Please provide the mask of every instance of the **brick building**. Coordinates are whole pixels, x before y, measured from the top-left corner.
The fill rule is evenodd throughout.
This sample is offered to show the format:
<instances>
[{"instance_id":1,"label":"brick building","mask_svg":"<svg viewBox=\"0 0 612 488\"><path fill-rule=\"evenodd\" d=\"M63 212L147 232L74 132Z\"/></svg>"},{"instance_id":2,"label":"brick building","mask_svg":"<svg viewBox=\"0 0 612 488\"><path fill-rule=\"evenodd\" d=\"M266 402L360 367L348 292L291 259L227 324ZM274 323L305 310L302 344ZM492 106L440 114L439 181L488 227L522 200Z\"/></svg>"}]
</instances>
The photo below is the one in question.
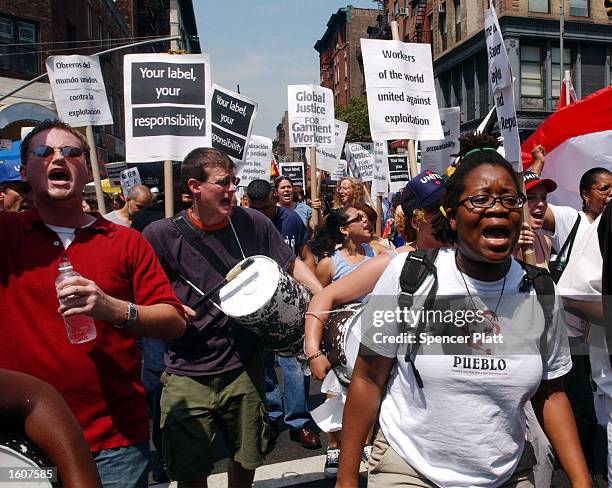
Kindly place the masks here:
<instances>
[{"instance_id":1,"label":"brick building","mask_svg":"<svg viewBox=\"0 0 612 488\"><path fill-rule=\"evenodd\" d=\"M304 161L305 156L304 153L304 148L290 148L288 118L288 111L284 111L282 120L276 127L276 131L275 138L273 142L273 152L278 162Z\"/></svg>"},{"instance_id":2,"label":"brick building","mask_svg":"<svg viewBox=\"0 0 612 488\"><path fill-rule=\"evenodd\" d=\"M379 11L375 9L356 8L350 5L340 9L330 17L323 37L317 41L314 47L319 53L320 65L320 85L329 88L334 92L334 101L336 106L345 105L351 98L362 96L365 92L365 87L363 67L360 61L360 38L367 37L368 27L374 24Z\"/></svg>"}]
</instances>

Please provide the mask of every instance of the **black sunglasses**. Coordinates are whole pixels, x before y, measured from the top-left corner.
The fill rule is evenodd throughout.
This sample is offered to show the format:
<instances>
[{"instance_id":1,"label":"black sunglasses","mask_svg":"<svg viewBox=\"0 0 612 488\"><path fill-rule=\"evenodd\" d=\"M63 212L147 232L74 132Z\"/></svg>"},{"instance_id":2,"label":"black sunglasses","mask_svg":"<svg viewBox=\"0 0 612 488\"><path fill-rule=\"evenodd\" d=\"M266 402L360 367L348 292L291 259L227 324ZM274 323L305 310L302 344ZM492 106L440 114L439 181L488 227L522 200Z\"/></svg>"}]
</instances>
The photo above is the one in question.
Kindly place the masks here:
<instances>
[{"instance_id":1,"label":"black sunglasses","mask_svg":"<svg viewBox=\"0 0 612 488\"><path fill-rule=\"evenodd\" d=\"M43 145L44 146L39 146L31 150L30 153L34 154L37 157L42 158L46 158L53 155L58 148L60 152L64 157L69 157L73 158L80 157L84 152L82 148L72 146L54 147Z\"/></svg>"},{"instance_id":2,"label":"black sunglasses","mask_svg":"<svg viewBox=\"0 0 612 488\"><path fill-rule=\"evenodd\" d=\"M343 226L347 226L353 223L358 222L366 218L366 216L363 212L359 212L359 214L355 217L352 219L346 221L343 225Z\"/></svg>"},{"instance_id":3,"label":"black sunglasses","mask_svg":"<svg viewBox=\"0 0 612 488\"><path fill-rule=\"evenodd\" d=\"M232 184L237 187L238 186L240 182L240 178L238 178L234 176L226 175L226 176L214 182L207 182L209 183L217 185L224 188L227 188Z\"/></svg>"}]
</instances>

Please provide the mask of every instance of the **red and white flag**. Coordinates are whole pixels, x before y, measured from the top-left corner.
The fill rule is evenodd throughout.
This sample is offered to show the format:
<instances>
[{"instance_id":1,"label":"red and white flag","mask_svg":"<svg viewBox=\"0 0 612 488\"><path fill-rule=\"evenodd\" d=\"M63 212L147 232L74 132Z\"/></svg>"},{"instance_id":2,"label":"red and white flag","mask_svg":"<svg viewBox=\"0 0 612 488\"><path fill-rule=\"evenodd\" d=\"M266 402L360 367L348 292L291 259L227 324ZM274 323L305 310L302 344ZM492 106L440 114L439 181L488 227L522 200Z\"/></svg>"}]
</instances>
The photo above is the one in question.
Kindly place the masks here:
<instances>
[{"instance_id":1,"label":"red and white flag","mask_svg":"<svg viewBox=\"0 0 612 488\"><path fill-rule=\"evenodd\" d=\"M549 116L539 127L522 145L522 151L528 153L538 144L543 145L546 151L546 161L541 177L553 179L558 185L557 190L549 195L548 202L555 204L568 205L580 210L582 206L579 190L579 181L584 172L593 167L603 167L612 171L612 85L586 97Z\"/></svg>"},{"instance_id":2,"label":"red and white flag","mask_svg":"<svg viewBox=\"0 0 612 488\"><path fill-rule=\"evenodd\" d=\"M571 75L568 69L565 73L564 78L561 84L560 94L557 106L557 110L577 101L577 96L571 79Z\"/></svg>"}]
</instances>

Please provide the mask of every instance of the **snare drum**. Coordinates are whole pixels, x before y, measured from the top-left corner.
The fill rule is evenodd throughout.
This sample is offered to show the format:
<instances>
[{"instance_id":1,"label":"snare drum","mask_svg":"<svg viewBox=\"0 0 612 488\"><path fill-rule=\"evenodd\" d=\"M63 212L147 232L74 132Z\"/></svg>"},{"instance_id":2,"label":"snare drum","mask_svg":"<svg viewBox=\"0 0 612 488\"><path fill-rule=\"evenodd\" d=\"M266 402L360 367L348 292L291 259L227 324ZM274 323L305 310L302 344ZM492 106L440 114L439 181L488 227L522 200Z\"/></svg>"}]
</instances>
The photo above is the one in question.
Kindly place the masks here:
<instances>
[{"instance_id":1,"label":"snare drum","mask_svg":"<svg viewBox=\"0 0 612 488\"><path fill-rule=\"evenodd\" d=\"M265 256L252 256L254 262L223 287L219 292L220 306L223 312L260 337L264 346L280 355L292 356L297 354L303 350L304 317L311 297L310 291L281 269L275 261Z\"/></svg>"},{"instance_id":2,"label":"snare drum","mask_svg":"<svg viewBox=\"0 0 612 488\"><path fill-rule=\"evenodd\" d=\"M358 353L361 340L361 314L365 303L355 303L342 305L338 307L341 311L332 311L329 316L324 328L324 347L328 358L337 377L342 384L349 385Z\"/></svg>"}]
</instances>

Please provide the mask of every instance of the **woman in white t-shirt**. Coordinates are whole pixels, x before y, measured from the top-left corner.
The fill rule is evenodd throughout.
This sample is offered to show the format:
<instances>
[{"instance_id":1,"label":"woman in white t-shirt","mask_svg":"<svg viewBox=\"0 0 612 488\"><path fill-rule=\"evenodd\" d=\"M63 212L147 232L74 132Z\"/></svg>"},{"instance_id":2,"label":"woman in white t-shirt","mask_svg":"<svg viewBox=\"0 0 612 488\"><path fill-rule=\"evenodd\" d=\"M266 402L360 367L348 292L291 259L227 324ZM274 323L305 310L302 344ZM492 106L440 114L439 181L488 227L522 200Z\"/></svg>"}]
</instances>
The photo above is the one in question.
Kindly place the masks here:
<instances>
[{"instance_id":1,"label":"woman in white t-shirt","mask_svg":"<svg viewBox=\"0 0 612 488\"><path fill-rule=\"evenodd\" d=\"M531 286L525 287L525 271L511 256L521 229L521 208L525 201L511 166L494 150L495 139L479 136L467 141L461 163L447 183L444 206L447 217L434 230L440 239L456 243L456 249L442 249L436 258L437 278L436 310L451 311L451 322L428 321L425 337L418 334L420 320L409 318L424 312L423 299L435 282L431 274L415 295L409 315L398 309L399 279L407 254L394 258L376 285L362 317L362 344L353 374L344 412L342 446L337 487L356 486L360 456L367 432L380 407L380 431L369 459L368 487L404 486L447 487L502 486L533 487L533 451L525 442L525 418L523 407L529 398L573 486L591 486L569 405L560 379L572 366L557 297L552 320L545 326L544 313ZM433 342L412 348L416 338ZM446 303L442 297L454 297ZM373 327L365 327L369 318Z\"/></svg>"}]
</instances>

